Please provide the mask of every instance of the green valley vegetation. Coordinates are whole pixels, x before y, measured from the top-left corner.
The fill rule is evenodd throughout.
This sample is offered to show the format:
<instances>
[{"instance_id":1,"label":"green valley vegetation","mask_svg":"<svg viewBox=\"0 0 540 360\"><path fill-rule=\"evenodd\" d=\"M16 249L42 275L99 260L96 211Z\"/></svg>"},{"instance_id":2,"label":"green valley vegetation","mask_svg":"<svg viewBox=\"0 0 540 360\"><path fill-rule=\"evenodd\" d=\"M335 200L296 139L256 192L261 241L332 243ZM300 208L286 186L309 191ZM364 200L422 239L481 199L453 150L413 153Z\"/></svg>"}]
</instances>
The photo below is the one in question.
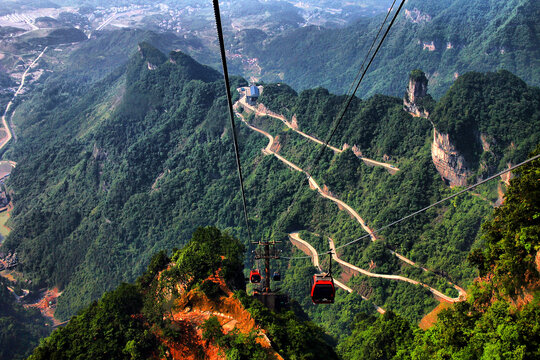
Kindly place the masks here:
<instances>
[{"instance_id":1,"label":"green valley vegetation","mask_svg":"<svg viewBox=\"0 0 540 360\"><path fill-rule=\"evenodd\" d=\"M455 304L453 308L442 311L434 327L426 331L416 329L399 316L389 313L377 318L364 315L357 316L352 328L352 335L337 347L343 359L535 359L540 356L540 312L539 285L540 275L537 260L540 249L540 182L540 161L537 160L516 171L516 176L511 182L504 205L496 209L490 220L483 224L483 249L476 250L469 259L479 267L481 276L473 285L471 295L466 301ZM540 146L535 153L540 154Z\"/></svg>"},{"instance_id":2,"label":"green valley vegetation","mask_svg":"<svg viewBox=\"0 0 540 360\"><path fill-rule=\"evenodd\" d=\"M12 181L19 208L12 213L12 222L17 228L5 242L6 248L16 244L25 262L24 269L37 284L59 284L67 290L58 306L57 316L67 318L83 306L123 280L134 280L143 270L151 253L160 249L183 245L193 230L201 224L217 223L220 217L224 227L236 226L233 215L237 205L233 200L229 206L222 203L223 197L234 193L234 188L228 186L233 180L234 162L232 156L221 156L232 151L227 138L220 137L224 130L226 118L220 108L226 101L221 95L224 90L219 73L199 64L183 53L174 53L168 62L151 64L142 54L152 54L143 46L130 63L107 77L89 89L63 76L50 77L32 99L22 104L26 116L14 119L20 127L20 139L14 150L20 161L31 163L41 168L38 172L47 180L39 186L29 178L36 170L33 166L20 168L19 183ZM213 207L213 221L208 219L208 207L196 216L191 205L204 203ZM163 61L168 58L158 56L151 61Z\"/></svg>"},{"instance_id":3,"label":"green valley vegetation","mask_svg":"<svg viewBox=\"0 0 540 360\"><path fill-rule=\"evenodd\" d=\"M391 312L376 317L360 310L347 314L355 317L351 325L352 334L340 339L337 349L342 359L430 359L437 358L460 359L502 358L515 359L533 359L539 357L540 339L537 329L540 324L540 308L538 304L538 282L540 274L534 260L540 248L538 215L540 211L539 192L540 161L536 161L516 171L504 203L483 226L485 249L471 254L471 261L479 266L482 276L473 284L470 298L441 313L434 327L426 331L421 330L402 317ZM162 251L154 255L147 270L137 281L135 285L123 284L79 313L66 326L54 332L52 336L44 340L29 359L71 358L106 359L139 359L168 354L169 339L199 348L202 355L209 345L193 343L193 334L183 330L182 321L172 320L165 314L186 310L178 307L177 299L193 289L200 289L218 302L224 300L219 288L206 285L208 276L217 272L232 289L243 286L242 267L244 248L239 241L214 228L198 228L184 249L175 251L171 259ZM274 348L283 356L292 359L337 358L325 340L320 328L309 322L300 321L293 311L274 313L246 294L242 289L235 295L260 326L265 328ZM269 359L268 354L255 341L256 333L246 335L236 332L224 333L221 324L216 317L209 317L202 326L204 340L213 342L221 348L228 359ZM336 313L334 307L324 307L326 312ZM293 308L302 317L302 311L293 304Z\"/></svg>"},{"instance_id":4,"label":"green valley vegetation","mask_svg":"<svg viewBox=\"0 0 540 360\"><path fill-rule=\"evenodd\" d=\"M238 123L241 159L244 168L249 217L254 239L249 239L244 223L221 74L178 51L165 55L148 43L141 43L127 63L119 66L101 79L99 74L50 74L19 104L13 119L19 137L8 154L17 164L8 183L15 204L9 226L13 229L2 247L17 251L23 272L35 288L59 286L63 292L58 301L56 316L64 321L123 282L134 282L151 262L151 255L164 249L183 248L199 226L216 226L241 239L249 255L253 249L250 240L268 239L281 241L284 257L300 253L288 241L287 233L303 229L322 236L309 239L320 253L328 250L326 236L332 237L338 246L365 234L359 224L337 206L310 190L304 175L294 172L271 156L261 153L268 139ZM402 99L377 94L366 100L355 99L331 142L340 149L346 143L350 147L340 153L325 151L317 167L309 169L315 180L359 212L372 228L383 226L457 191L446 186L433 166L430 151L433 127L427 118L415 118L403 111ZM470 250L483 246L478 236L481 222L490 212L497 195L495 187L486 185L478 196L466 195L382 232L377 242L361 241L342 250L341 258L364 268L374 265L373 272L403 275L426 283L451 297L456 295L448 279L466 288L478 274L466 260ZM321 88L298 93L283 84L265 85L260 101L290 119L295 115L300 129L322 140L328 133L346 97L333 95ZM297 300L307 314L338 340L350 335L349 320L359 311L373 312L372 305L357 294L338 293L337 307L340 311L330 315L326 308L310 305L308 280L315 270L307 259L288 261L281 259L276 266L285 279L279 286ZM435 306L435 300L424 288L390 281L357 277L352 280L353 287L365 290L371 302L415 323ZM320 150L312 143L273 118L251 118L253 122L279 139L281 155L306 168ZM356 154L389 163L400 169L393 175L382 167L367 166ZM427 273L395 259L391 248L433 271ZM514 133L516 145L535 135L540 127L531 125L531 134ZM485 82L469 91L491 91L480 87L504 87L507 82ZM529 103L537 103L536 91L520 86L516 91L527 93ZM117 53L113 42L102 38L109 54ZM453 85L455 93L472 84L463 80ZM233 89L248 85L244 79L234 77ZM64 58L83 61L83 52L74 52ZM532 107L528 121L535 123L539 109ZM192 279L200 279L209 274L195 272ZM257 266L247 256L245 267ZM125 312L139 311L137 302ZM191 244L185 251L199 251ZM100 61L97 53L88 61ZM454 112L465 105L456 102ZM512 108L499 110L510 114ZM496 169L507 166L501 161ZM288 322L286 316L276 322Z\"/></svg>"},{"instance_id":5,"label":"green valley vegetation","mask_svg":"<svg viewBox=\"0 0 540 360\"><path fill-rule=\"evenodd\" d=\"M16 296L23 296L21 289L0 276L0 359L23 359L27 357L32 349L38 345L41 338L50 334L52 325L49 321L45 320L37 309L25 309L21 304L17 302Z\"/></svg>"},{"instance_id":6,"label":"green valley vegetation","mask_svg":"<svg viewBox=\"0 0 540 360\"><path fill-rule=\"evenodd\" d=\"M322 330L310 322L299 320L291 310L278 314L271 312L247 295L241 288L245 287L242 271L244 256L244 246L239 241L213 227L197 229L189 243L181 250L176 250L170 260L164 250L154 255L145 273L133 284L122 284L80 312L63 328L57 330L48 338L44 339L29 358L33 360L57 358L68 359L143 359L153 357L170 358L173 350L186 346L189 353L202 356L211 348L209 344L215 344L228 359L274 359L256 340L260 335L253 329L247 334L233 330L225 334L216 316L211 316L201 325L203 341L197 343L197 333L190 322L169 316L169 314L198 312L199 316L205 316L194 302L194 297L207 295L216 307L223 299L222 287L207 278L216 273L230 289L237 290L236 296L259 324L268 329L268 335L276 351L291 359L310 359L323 355L327 359L337 359L337 355L325 341ZM187 297L188 310L178 302Z\"/></svg>"},{"instance_id":7,"label":"green valley vegetation","mask_svg":"<svg viewBox=\"0 0 540 360\"><path fill-rule=\"evenodd\" d=\"M458 76L470 71L493 71L505 69L523 78L531 85L540 85L540 46L538 18L540 14L540 4L534 0L489 1L479 0L429 1L410 0L406 4L359 89L359 96L364 97L380 94L401 96L407 80L406 74L412 69L419 68L424 70L428 75L434 97L438 98L442 96ZM384 15L373 18L361 18L353 25L340 29L327 29L317 26L309 26L285 33L271 40L262 40L245 47L250 51L250 55L258 58L263 74L261 81L283 81L299 90L322 86L333 92L344 93L360 68L365 55L378 31Z\"/></svg>"},{"instance_id":8,"label":"green valley vegetation","mask_svg":"<svg viewBox=\"0 0 540 360\"><path fill-rule=\"evenodd\" d=\"M458 78L456 82L435 106L430 117L439 131L450 134L450 138L455 144L458 151L464 155L467 161L475 170L480 167L480 175L486 176L505 163L510 163L514 164L525 158L532 148L540 142L540 134L536 131L540 122L540 89L536 87L531 87L514 75L506 71L499 71L495 73L468 73Z\"/></svg>"}]
</instances>

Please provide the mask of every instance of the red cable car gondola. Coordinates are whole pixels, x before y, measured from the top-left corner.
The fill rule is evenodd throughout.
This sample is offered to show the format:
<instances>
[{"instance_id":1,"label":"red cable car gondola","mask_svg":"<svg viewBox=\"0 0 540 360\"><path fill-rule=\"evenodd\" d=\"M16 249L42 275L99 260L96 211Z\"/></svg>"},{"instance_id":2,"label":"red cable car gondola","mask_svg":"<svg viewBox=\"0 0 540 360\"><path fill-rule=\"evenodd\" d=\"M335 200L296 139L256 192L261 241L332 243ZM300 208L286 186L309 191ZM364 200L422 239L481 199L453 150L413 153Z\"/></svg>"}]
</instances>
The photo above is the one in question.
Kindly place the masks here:
<instances>
[{"instance_id":1,"label":"red cable car gondola","mask_svg":"<svg viewBox=\"0 0 540 360\"><path fill-rule=\"evenodd\" d=\"M313 277L313 281L311 291L311 299L314 304L330 304L334 303L335 294L335 290L333 278L330 274L315 274Z\"/></svg>"},{"instance_id":2,"label":"red cable car gondola","mask_svg":"<svg viewBox=\"0 0 540 360\"><path fill-rule=\"evenodd\" d=\"M261 275L258 269L253 269L255 270L251 270L250 273L249 279L251 283L260 283L261 281Z\"/></svg>"}]
</instances>

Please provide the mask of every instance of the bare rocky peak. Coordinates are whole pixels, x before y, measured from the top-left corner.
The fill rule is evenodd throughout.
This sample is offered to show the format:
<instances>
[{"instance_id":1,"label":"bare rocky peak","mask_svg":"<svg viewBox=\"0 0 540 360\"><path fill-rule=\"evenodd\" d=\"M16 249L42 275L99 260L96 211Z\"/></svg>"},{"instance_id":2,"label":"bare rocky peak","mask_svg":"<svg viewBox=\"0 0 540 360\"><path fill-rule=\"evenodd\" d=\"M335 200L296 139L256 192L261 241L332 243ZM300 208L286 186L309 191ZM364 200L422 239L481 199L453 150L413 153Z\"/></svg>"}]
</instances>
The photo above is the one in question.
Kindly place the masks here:
<instances>
[{"instance_id":1,"label":"bare rocky peak","mask_svg":"<svg viewBox=\"0 0 540 360\"><path fill-rule=\"evenodd\" d=\"M424 72L420 70L413 70L409 77L409 81L407 89L403 101L404 106L404 110L416 116L426 117L427 118L429 114L424 108L422 104L422 100L427 96L428 84L428 80Z\"/></svg>"},{"instance_id":2,"label":"bare rocky peak","mask_svg":"<svg viewBox=\"0 0 540 360\"><path fill-rule=\"evenodd\" d=\"M415 8L411 10L405 9L405 15L406 19L413 23L417 23L418 24L430 22L432 18L431 17L430 15L426 13L422 13L421 11L416 8Z\"/></svg>"},{"instance_id":3,"label":"bare rocky peak","mask_svg":"<svg viewBox=\"0 0 540 360\"><path fill-rule=\"evenodd\" d=\"M467 178L471 173L467 166L465 159L458 151L455 146L450 140L449 134L440 133L434 126L433 129L434 135L431 150L433 162L437 170L445 182L451 186L465 186L467 183ZM407 89L403 101L403 109L415 117L429 118L429 113L424 106L425 100L430 96L427 94L428 86L428 80L424 72L420 70L413 70L410 75Z\"/></svg>"}]
</instances>

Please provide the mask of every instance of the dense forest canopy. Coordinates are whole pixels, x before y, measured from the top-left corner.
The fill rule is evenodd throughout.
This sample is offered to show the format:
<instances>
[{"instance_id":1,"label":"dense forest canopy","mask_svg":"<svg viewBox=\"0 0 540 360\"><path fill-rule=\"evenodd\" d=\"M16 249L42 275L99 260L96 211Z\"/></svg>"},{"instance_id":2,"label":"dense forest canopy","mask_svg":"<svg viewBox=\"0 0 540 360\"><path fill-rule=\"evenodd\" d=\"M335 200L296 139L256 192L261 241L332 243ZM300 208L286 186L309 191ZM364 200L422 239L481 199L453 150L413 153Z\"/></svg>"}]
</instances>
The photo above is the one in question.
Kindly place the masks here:
<instances>
[{"instance_id":1,"label":"dense forest canopy","mask_svg":"<svg viewBox=\"0 0 540 360\"><path fill-rule=\"evenodd\" d=\"M44 337L50 334L50 321L45 320L37 309L26 309L16 301L16 296L22 295L20 288L11 284L5 278L0 278L0 359L23 359L27 357L30 350L36 347L39 343L40 338ZM11 287L11 291L7 288Z\"/></svg>"},{"instance_id":2,"label":"dense forest canopy","mask_svg":"<svg viewBox=\"0 0 540 360\"><path fill-rule=\"evenodd\" d=\"M13 118L18 130L18 140L8 154L18 163L8 184L15 205L9 225L14 229L4 243L6 249L17 250L21 263L20 269L32 282L34 288L59 286L63 291L55 316L65 320L124 281L134 281L151 261L151 255L167 248L183 248L199 225L216 225L241 239L249 252L253 249L243 223L221 74L178 51L165 55L147 41L133 47L134 54L124 66L112 61L97 73L48 73L32 93L26 95ZM428 119L413 117L403 110L402 99L377 94L366 100L355 98L330 144L345 150L338 154L326 150L316 167L309 169L314 179L361 214L372 229L380 227L451 194L434 167L430 152L433 126ZM374 273L402 275L429 285L449 296L456 296L456 290L448 284L448 279L466 288L478 273L466 260L471 250L482 246L479 228L498 196L495 185L479 189L480 194L466 195L382 232L377 242L363 241L344 249L341 258L365 269L375 264ZM320 252L327 251L326 235L335 239L337 246L365 234L360 225L332 203L310 190L304 176L289 169L273 157L261 154L267 139L242 125L238 126L242 160L245 171L249 217L254 239L267 238L282 241L284 254L296 254L286 234L298 230ZM457 137L463 122L493 138L493 162L488 170L500 170L534 148L538 133L538 91L504 70L497 73L463 75L436 105L433 115L435 125ZM307 259L289 262L281 260L274 265L285 275L281 287L338 341L343 341L356 330L348 325L355 312L373 313L373 303L397 314L399 325L417 322L437 304L430 292L418 285L357 276L350 283L357 289L365 289L371 299L365 302L358 293L338 293L334 314L311 305L306 281L315 271ZM328 134L346 98L319 87L298 93L285 84L265 84L259 102L295 121L301 130L321 140ZM249 121L278 139L281 155L303 168L309 166L321 149L285 126L276 118L247 116ZM387 162L400 169L393 174L381 167L366 166L359 156ZM433 272L424 272L400 262L389 250L396 250ZM74 52L64 59L89 64L100 62L98 57L84 59L84 52ZM95 40L108 45L107 52L114 55L118 49L110 38L104 37ZM528 130L505 125L504 118L514 119ZM248 83L242 78L233 78L233 90ZM143 35L134 33L124 47ZM196 279L208 275L205 271L191 275ZM358 320L361 328L373 320ZM237 276L240 262L231 265ZM102 79L106 67L115 68ZM81 45L90 49L94 43Z\"/></svg>"},{"instance_id":3,"label":"dense forest canopy","mask_svg":"<svg viewBox=\"0 0 540 360\"><path fill-rule=\"evenodd\" d=\"M36 31L1 26L0 106L14 100L7 118L16 135L0 155L17 163L9 178L1 179L14 207L5 215L9 232L0 252L16 252L21 264L0 281L0 358L23 359L37 346L30 359L69 358L137 359L170 356L171 344L186 342L198 352L214 343L228 359L271 359L256 329L263 327L274 349L287 359L486 359L534 359L540 357L539 263L539 161L379 232L375 242L366 236L365 225L376 230L460 190L446 186L439 163L436 169L433 144L449 158L448 172L463 155L466 181L470 184L526 159L540 142L540 2L532 0L408 0L338 128L333 128L347 98L343 94L357 73L384 16L384 4L373 0L362 2L366 11L344 7L341 14L324 15L293 2L234 1L223 5L233 20L226 27L231 74L244 74L263 88L257 104L285 117L255 115L247 108L238 107L246 124L237 120L251 237L244 224L223 83L213 36L207 34L211 5L190 0L153 3L146 1L92 0L76 11L30 20L42 28ZM288 239L294 231L321 254L321 270L329 269L329 238L338 246L358 240L338 251L339 257L377 276L355 275L334 263L334 276L352 288L351 293L339 289L332 307L312 305L309 280L319 270ZM172 33L155 24L162 16L153 14L139 22L140 28L94 30L96 6L121 6L130 4L151 4L155 9L197 7L196 14L181 20L183 32ZM283 281L270 284L291 299L283 311L271 312L249 295L254 285L245 286L245 275L263 263L253 259L254 240L276 240L283 257L272 262L272 271L280 271ZM254 322L249 332L227 331L213 314L200 326L204 346L191 341L194 327L174 320L180 304L199 296L217 309L227 296ZM39 339L51 334L53 324L27 305L53 286L61 291L53 323L70 320L38 345ZM0 16L30 9L81 5L76 0L25 0L0 3ZM429 85L429 94L416 104L426 113L415 114L402 102L408 79ZM434 327L421 331L416 324L435 315L440 299L427 289L457 300L462 286L468 293L467 299L440 313ZM39 52L40 57L17 96L18 78ZM232 76L233 102L239 99L237 88L249 85L245 78ZM363 218L358 220L323 194L341 199ZM307 6L340 7L344 2L313 1ZM403 276L422 285L380 277L387 275ZM269 153L274 152L298 166L294 170ZM317 145L332 132L331 150ZM253 130L254 126L274 138L271 150L266 137ZM450 143L446 149L434 140L440 135ZM415 267L397 257L396 252L417 263Z\"/></svg>"},{"instance_id":4,"label":"dense forest canopy","mask_svg":"<svg viewBox=\"0 0 540 360\"><path fill-rule=\"evenodd\" d=\"M24 272L36 285L59 286L65 290L58 304L57 316L66 319L82 306L122 281L132 281L141 273L151 254L164 248L181 247L198 225L220 225L247 240L241 219L235 167L226 119L224 92L220 75L179 51L166 57L148 43L142 43L128 64L119 68L97 83L81 86L62 75L50 75L40 88L24 102L14 118L20 131L13 153L18 164L9 185L13 192L12 232L4 246L18 250ZM412 117L403 111L400 99L379 95L366 100L355 99L331 143L337 147L356 145L364 156L392 162L401 170L393 176L380 167L368 167L349 149L336 156L326 151L312 176L362 214L372 227L381 226L444 197L448 192L431 163L429 142L432 129L429 120ZM312 193L306 185L292 204L294 192L302 178L275 160L260 153L265 144L264 139L242 125L239 130L242 159L246 173L246 187L250 220L256 237L269 236L284 241L285 251L291 251L286 232L304 229L334 236L338 244L364 233L359 225L329 202ZM464 262L470 249L478 245L479 224L491 205L481 198L468 196L440 209L431 211L382 233L386 245L458 283L468 284L476 273ZM345 97L333 95L321 88L297 93L286 85L266 85L259 101L290 118L295 115L300 129L322 139L342 106ZM397 283L359 279L366 286L375 289L373 301L417 320L433 305L430 295ZM418 273L395 261L380 245L365 242L345 249L344 258L360 266L367 266L372 261L379 265L376 271L403 274L431 284L452 294L444 278ZM319 152L314 144L283 128L278 121L268 119L254 119L256 124L279 138L282 156L305 167ZM496 81L472 86L470 82L460 80L453 88L453 92L493 91L495 86L514 89L512 82ZM417 298L415 307L408 306L398 298ZM285 276L285 284L294 294L300 290ZM507 92L498 89L494 101L500 102ZM449 111L459 111L464 103L455 103ZM241 79L234 78L234 87L247 84ZM521 133L517 131L515 142L522 143ZM41 182L32 181L35 173L40 174ZM519 91L536 93L526 86ZM532 129L526 136L538 136ZM494 196L486 188L486 196Z\"/></svg>"},{"instance_id":5,"label":"dense forest canopy","mask_svg":"<svg viewBox=\"0 0 540 360\"><path fill-rule=\"evenodd\" d=\"M483 237L487 248L474 254L472 261L478 265L485 278L475 281L470 298L442 312L434 327L426 331L421 330L404 318L390 311L377 316L367 314L361 309L348 314L354 316L350 335L339 338L337 349L341 359L471 359L494 358L533 359L540 356L540 338L537 329L540 324L540 308L538 304L538 288L539 270L533 259L540 249L537 218L540 211L539 190L540 161L537 160L516 171L516 176L511 182L506 201L483 226L486 231ZM42 342L29 359L72 358L97 358L138 359L167 353L167 339L190 343L179 322L168 320L166 311L179 311L167 297L179 285L188 284L182 291L199 288L211 298L223 298L208 286L207 276L216 272L224 276L225 282L232 285L243 258L243 246L239 241L214 228L196 229L190 242L169 259L164 250L154 255L147 270L137 281L136 285L123 284L81 312L67 325ZM243 291L237 291L236 296L259 324L265 328L274 348L283 356L291 359L338 358L328 345L320 329L311 323L299 320L298 316L305 316L293 303L292 310L273 313ZM212 317L203 324L203 337L208 341L213 341L223 348L227 359L269 359L256 345L251 337L224 334L218 320ZM530 294L528 299L516 306L515 300L524 296L524 292ZM336 312L326 306L325 313ZM172 299L177 299L182 294L178 293Z\"/></svg>"},{"instance_id":6,"label":"dense forest canopy","mask_svg":"<svg viewBox=\"0 0 540 360\"><path fill-rule=\"evenodd\" d=\"M494 168L500 166L497 161L508 163L516 163L525 158L534 146L540 142L539 133L535 130L540 127L540 89L536 87L530 87L522 80L507 71L500 71L495 73L468 73L458 78L455 83L436 105L430 118L441 132L448 133L458 149L473 167L477 167L481 158L486 164L485 174L492 172Z\"/></svg>"},{"instance_id":7,"label":"dense forest canopy","mask_svg":"<svg viewBox=\"0 0 540 360\"><path fill-rule=\"evenodd\" d=\"M184 249L177 250L169 260L164 250L154 255L145 273L133 284L122 284L113 291L108 292L98 301L85 308L64 327L56 331L36 348L29 359L146 359L152 357L170 357L169 343L184 343L192 347L189 353L203 354L210 341L216 343L228 359L249 360L253 359L262 360L271 359L256 340L261 334L251 333L247 336L237 332L224 334L220 324L215 317L211 317L202 325L204 344L193 342L197 332L190 331L182 321L169 318L171 313L186 311L180 304L182 295L193 296L202 291L210 302L224 301L221 288L207 278L216 273L232 288L245 287L242 275L240 284L237 280L243 261L244 251L241 242L215 228L198 228ZM279 314L273 313L249 296L242 290L238 290L235 295L248 312L265 328L277 351L290 359L307 359L322 356L327 359L337 359L337 355L326 342L321 329L310 322L300 320L290 309Z\"/></svg>"},{"instance_id":8,"label":"dense forest canopy","mask_svg":"<svg viewBox=\"0 0 540 360\"><path fill-rule=\"evenodd\" d=\"M407 80L406 74L412 69L419 68L427 72L431 85L432 93L436 99L442 96L458 76L470 71L484 72L505 69L523 78L531 85L540 86L540 28L537 20L540 15L540 4L534 0L488 1L480 0L428 1L412 0L407 2L359 89L359 96L365 98L379 93L387 95L401 96ZM327 29L316 26L307 26L284 34L274 39L258 42L249 46L252 55L258 58L263 71L262 81L284 81L298 90L322 86L335 93L345 93L353 80L381 25L384 15L373 18L363 18L353 25L340 29Z\"/></svg>"},{"instance_id":9,"label":"dense forest canopy","mask_svg":"<svg viewBox=\"0 0 540 360\"><path fill-rule=\"evenodd\" d=\"M389 313L377 318L359 314L354 322L352 335L337 347L344 359L431 359L435 358L456 359L482 359L489 358L522 359L534 359L540 356L540 336L538 330L540 323L540 306L538 295L538 282L540 269L534 259L540 251L539 225L540 203L539 191L540 161L536 160L515 171L517 176L511 181L504 205L497 209L489 220L483 224L484 234L482 239L485 247L471 255L471 261L478 266L483 277L474 283L468 299L441 313L435 326L425 332L414 328L399 316ZM540 154L539 146L534 154Z\"/></svg>"}]
</instances>

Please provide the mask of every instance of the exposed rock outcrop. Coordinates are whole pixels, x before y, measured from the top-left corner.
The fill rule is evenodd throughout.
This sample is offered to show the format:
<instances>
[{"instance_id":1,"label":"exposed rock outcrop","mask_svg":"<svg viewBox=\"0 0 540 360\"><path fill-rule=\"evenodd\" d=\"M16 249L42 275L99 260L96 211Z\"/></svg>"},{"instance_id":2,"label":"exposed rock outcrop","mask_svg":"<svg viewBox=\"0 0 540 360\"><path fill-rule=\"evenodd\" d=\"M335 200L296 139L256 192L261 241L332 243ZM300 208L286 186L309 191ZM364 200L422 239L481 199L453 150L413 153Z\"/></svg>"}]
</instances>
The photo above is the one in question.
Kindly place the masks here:
<instances>
[{"instance_id":1,"label":"exposed rock outcrop","mask_svg":"<svg viewBox=\"0 0 540 360\"><path fill-rule=\"evenodd\" d=\"M403 101L404 106L404 110L410 113L415 116L423 117L427 118L429 116L429 112L425 108L423 104L423 100L428 97L427 93L428 85L428 80L424 73L420 70L413 70L409 76L409 81L407 89Z\"/></svg>"},{"instance_id":2,"label":"exposed rock outcrop","mask_svg":"<svg viewBox=\"0 0 540 360\"><path fill-rule=\"evenodd\" d=\"M359 147L355 144L356 145L353 145L352 149L351 149L356 156L360 158L364 157L363 156L363 154Z\"/></svg>"},{"instance_id":3,"label":"exposed rock outcrop","mask_svg":"<svg viewBox=\"0 0 540 360\"><path fill-rule=\"evenodd\" d=\"M431 149L433 163L443 179L451 186L465 186L467 183L467 177L471 174L469 169L467 168L465 159L456 149L454 145L450 142L449 135L440 133L434 127L434 137Z\"/></svg>"},{"instance_id":4,"label":"exposed rock outcrop","mask_svg":"<svg viewBox=\"0 0 540 360\"><path fill-rule=\"evenodd\" d=\"M506 173L501 175L501 178L504 183L508 186L510 185L510 181L514 176L512 172L508 172ZM512 167L512 165L511 163L507 163L507 167L510 168Z\"/></svg>"},{"instance_id":5,"label":"exposed rock outcrop","mask_svg":"<svg viewBox=\"0 0 540 360\"><path fill-rule=\"evenodd\" d=\"M157 49L148 43L143 42L138 45L138 52L144 61L145 59L148 70L155 70L158 66L162 64L167 60L165 56Z\"/></svg>"},{"instance_id":6,"label":"exposed rock outcrop","mask_svg":"<svg viewBox=\"0 0 540 360\"><path fill-rule=\"evenodd\" d=\"M428 43L426 42L423 43L423 50L433 51L437 50L436 49L434 42L435 41L432 41Z\"/></svg>"},{"instance_id":7,"label":"exposed rock outcrop","mask_svg":"<svg viewBox=\"0 0 540 360\"><path fill-rule=\"evenodd\" d=\"M103 161L107 159L108 155L107 151L104 150L97 147L97 144L94 144L92 155L95 160L99 162Z\"/></svg>"},{"instance_id":8,"label":"exposed rock outcrop","mask_svg":"<svg viewBox=\"0 0 540 360\"><path fill-rule=\"evenodd\" d=\"M405 9L405 15L406 19L413 23L415 23L419 24L429 22L431 21L431 17L429 14L423 13L419 10L415 8L412 10Z\"/></svg>"},{"instance_id":9,"label":"exposed rock outcrop","mask_svg":"<svg viewBox=\"0 0 540 360\"><path fill-rule=\"evenodd\" d=\"M295 130L299 130L298 121L295 113L292 117L291 122L291 127Z\"/></svg>"}]
</instances>

